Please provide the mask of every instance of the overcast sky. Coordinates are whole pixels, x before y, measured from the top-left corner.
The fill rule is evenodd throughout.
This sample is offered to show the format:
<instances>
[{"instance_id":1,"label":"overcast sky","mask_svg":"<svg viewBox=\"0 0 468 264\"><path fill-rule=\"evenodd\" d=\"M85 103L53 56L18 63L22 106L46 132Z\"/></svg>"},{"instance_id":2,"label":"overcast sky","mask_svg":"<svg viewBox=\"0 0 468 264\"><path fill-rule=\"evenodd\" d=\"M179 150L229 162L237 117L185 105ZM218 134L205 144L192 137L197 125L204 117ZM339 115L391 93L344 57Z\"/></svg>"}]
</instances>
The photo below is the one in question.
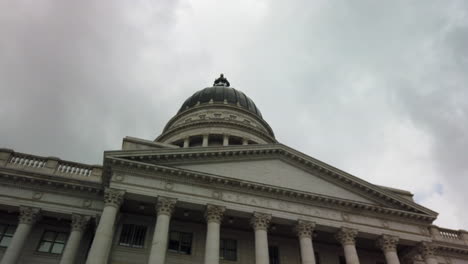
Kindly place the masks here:
<instances>
[{"instance_id":1,"label":"overcast sky","mask_svg":"<svg viewBox=\"0 0 468 264\"><path fill-rule=\"evenodd\" d=\"M280 142L373 183L410 190L418 202L440 213L436 224L456 229L468 229L468 88L468 1L395 0L391 1L282 1L250 0L162 1L41 1L0 0L0 147L8 147L17 151L95 164L101 163L104 150L120 149L122 137L130 136L153 140L186 99L196 91L210 85L220 72L224 72L233 87L243 91L255 101Z\"/></svg>"}]
</instances>

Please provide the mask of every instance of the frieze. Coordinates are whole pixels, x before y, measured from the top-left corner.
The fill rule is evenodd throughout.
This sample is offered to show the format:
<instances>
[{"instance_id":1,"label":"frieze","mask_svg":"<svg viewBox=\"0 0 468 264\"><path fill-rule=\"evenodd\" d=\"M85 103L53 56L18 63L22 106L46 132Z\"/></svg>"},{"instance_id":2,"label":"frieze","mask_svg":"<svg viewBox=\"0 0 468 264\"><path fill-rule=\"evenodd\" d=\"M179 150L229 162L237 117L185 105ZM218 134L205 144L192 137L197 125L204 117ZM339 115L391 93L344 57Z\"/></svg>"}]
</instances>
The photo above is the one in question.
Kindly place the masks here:
<instances>
[{"instance_id":1,"label":"frieze","mask_svg":"<svg viewBox=\"0 0 468 264\"><path fill-rule=\"evenodd\" d=\"M251 196L252 195L230 193L224 192L222 195L222 200L229 202L232 202L260 207L268 208L283 211L324 218L336 220L340 221L342 218L341 213L330 210L308 206L306 205L294 203L286 201L281 201L273 199Z\"/></svg>"}]
</instances>

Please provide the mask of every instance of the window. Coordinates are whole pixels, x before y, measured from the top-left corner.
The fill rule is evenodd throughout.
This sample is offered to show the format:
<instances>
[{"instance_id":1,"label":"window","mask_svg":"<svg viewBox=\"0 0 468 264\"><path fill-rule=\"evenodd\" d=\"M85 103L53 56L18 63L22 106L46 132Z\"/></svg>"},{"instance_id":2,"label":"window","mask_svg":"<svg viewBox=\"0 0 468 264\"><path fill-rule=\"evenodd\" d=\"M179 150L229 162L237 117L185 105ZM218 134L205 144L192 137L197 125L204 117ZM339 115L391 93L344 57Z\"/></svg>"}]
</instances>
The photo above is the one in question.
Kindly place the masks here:
<instances>
[{"instance_id":1,"label":"window","mask_svg":"<svg viewBox=\"0 0 468 264\"><path fill-rule=\"evenodd\" d=\"M16 226L12 225L2 224L0 224L0 247L8 247L11 241L13 236L16 229Z\"/></svg>"},{"instance_id":2,"label":"window","mask_svg":"<svg viewBox=\"0 0 468 264\"><path fill-rule=\"evenodd\" d=\"M192 234L191 233L187 233L175 231L171 231L169 235L169 243L168 250L172 252L175 252L189 255L190 253L191 255Z\"/></svg>"},{"instance_id":3,"label":"window","mask_svg":"<svg viewBox=\"0 0 468 264\"><path fill-rule=\"evenodd\" d=\"M127 224L123 224L121 233L120 238L119 245L122 246L137 248L143 248L144 246L145 239L147 227L142 225Z\"/></svg>"},{"instance_id":4,"label":"window","mask_svg":"<svg viewBox=\"0 0 468 264\"><path fill-rule=\"evenodd\" d=\"M269 254L270 264L279 264L279 250L277 246L269 246Z\"/></svg>"},{"instance_id":5,"label":"window","mask_svg":"<svg viewBox=\"0 0 468 264\"><path fill-rule=\"evenodd\" d=\"M220 242L220 258L225 260L236 261L237 259L237 241L232 239L221 239Z\"/></svg>"},{"instance_id":6,"label":"window","mask_svg":"<svg viewBox=\"0 0 468 264\"><path fill-rule=\"evenodd\" d=\"M64 249L67 238L67 233L51 231L45 231L42 237L38 248L37 251L55 254L62 254L62 253Z\"/></svg>"}]
</instances>

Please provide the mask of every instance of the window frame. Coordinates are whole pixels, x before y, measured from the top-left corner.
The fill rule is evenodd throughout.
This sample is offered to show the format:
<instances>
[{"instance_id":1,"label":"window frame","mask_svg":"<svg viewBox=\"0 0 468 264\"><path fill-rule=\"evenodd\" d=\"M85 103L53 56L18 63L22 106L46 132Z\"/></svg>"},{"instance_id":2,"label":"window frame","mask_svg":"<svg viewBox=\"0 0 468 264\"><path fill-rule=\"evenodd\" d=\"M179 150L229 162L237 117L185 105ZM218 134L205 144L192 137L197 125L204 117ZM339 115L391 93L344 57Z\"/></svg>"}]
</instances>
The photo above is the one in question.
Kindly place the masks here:
<instances>
[{"instance_id":1,"label":"window frame","mask_svg":"<svg viewBox=\"0 0 468 264\"><path fill-rule=\"evenodd\" d=\"M220 250L219 254L220 260L231 261L237 261L238 257L238 245L237 240L229 238L221 238L220 241ZM227 252L234 252L234 259L231 259L225 258L225 253ZM234 242L234 249L227 249L226 246L226 241Z\"/></svg>"},{"instance_id":2,"label":"window frame","mask_svg":"<svg viewBox=\"0 0 468 264\"><path fill-rule=\"evenodd\" d=\"M57 230L45 229L42 234L35 252L50 254L57 255L62 255L66 246L68 239L70 234L66 232L58 231ZM41 251L40 248L43 242L46 242L51 243L48 249L48 251ZM52 250L56 244L64 245L63 246L61 250L60 253L58 253L52 252ZM54 239L52 240L45 240L44 238L47 233L53 233L54 235ZM57 242L57 238L60 234L64 234L65 236L64 242Z\"/></svg>"},{"instance_id":3,"label":"window frame","mask_svg":"<svg viewBox=\"0 0 468 264\"><path fill-rule=\"evenodd\" d=\"M10 241L7 246L1 246L0 244L0 248L8 248L11 243L11 241L16 231L17 227L17 225L13 224L4 223L0 223L0 226L4 226L3 230L0 230L0 243L2 242L5 237L10 238ZM10 227L14 227L15 230L14 231L11 235L7 234L6 235L7 231Z\"/></svg>"},{"instance_id":4,"label":"window frame","mask_svg":"<svg viewBox=\"0 0 468 264\"><path fill-rule=\"evenodd\" d=\"M120 231L119 238L117 241L117 245L123 247L127 248L140 249L144 249L146 245L146 242L148 230L148 226L144 224L128 223L123 223L121 226ZM130 238L130 242L127 246L127 244L123 244L122 239L124 233L125 227L126 226L131 226ZM143 237L140 239L142 243L141 245L134 243L138 240L137 233L137 228L143 228L144 230Z\"/></svg>"},{"instance_id":5,"label":"window frame","mask_svg":"<svg viewBox=\"0 0 468 264\"><path fill-rule=\"evenodd\" d=\"M186 255L192 255L193 243L193 233L191 232L187 232L175 230L170 230L168 236L168 242L167 251L169 252ZM183 246L187 246L187 244L183 245L182 243L182 236L180 235L189 235L190 239L189 251L188 253L182 250L182 248ZM171 249L171 236L173 233L177 233L178 235L178 246L177 250L175 249Z\"/></svg>"}]
</instances>

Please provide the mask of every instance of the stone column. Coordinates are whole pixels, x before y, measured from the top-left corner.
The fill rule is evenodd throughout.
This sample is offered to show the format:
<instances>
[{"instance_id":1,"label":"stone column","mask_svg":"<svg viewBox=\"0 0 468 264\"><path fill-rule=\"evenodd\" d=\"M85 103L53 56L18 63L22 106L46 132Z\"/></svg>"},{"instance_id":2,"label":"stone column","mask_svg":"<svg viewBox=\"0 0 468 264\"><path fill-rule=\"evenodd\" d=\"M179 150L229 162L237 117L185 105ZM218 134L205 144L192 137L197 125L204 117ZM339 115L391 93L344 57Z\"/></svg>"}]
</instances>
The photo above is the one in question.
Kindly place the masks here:
<instances>
[{"instance_id":1,"label":"stone column","mask_svg":"<svg viewBox=\"0 0 468 264\"><path fill-rule=\"evenodd\" d=\"M243 138L242 141L242 145L248 145L248 139L247 138Z\"/></svg>"},{"instance_id":2,"label":"stone column","mask_svg":"<svg viewBox=\"0 0 468 264\"><path fill-rule=\"evenodd\" d=\"M335 236L338 241L342 244L344 251L346 262L348 264L359 264L359 260L357 252L355 246L355 238L357 235L358 231L354 229L346 228L341 228L339 232Z\"/></svg>"},{"instance_id":3,"label":"stone column","mask_svg":"<svg viewBox=\"0 0 468 264\"><path fill-rule=\"evenodd\" d=\"M379 247L383 252L385 256L386 262L388 264L400 264L400 262L397 253L397 246L399 239L398 237L386 235L382 235L377 241L377 247Z\"/></svg>"},{"instance_id":4,"label":"stone column","mask_svg":"<svg viewBox=\"0 0 468 264\"><path fill-rule=\"evenodd\" d=\"M223 135L223 146L228 146L229 144L229 135Z\"/></svg>"},{"instance_id":5,"label":"stone column","mask_svg":"<svg viewBox=\"0 0 468 264\"><path fill-rule=\"evenodd\" d=\"M169 229L170 219L176 203L176 199L167 198L163 197L159 197L156 205L157 217L151 248L148 264L164 264L165 262L167 248Z\"/></svg>"},{"instance_id":6,"label":"stone column","mask_svg":"<svg viewBox=\"0 0 468 264\"><path fill-rule=\"evenodd\" d=\"M189 138L190 137L186 137L185 139L184 137L183 148L188 148L190 143Z\"/></svg>"},{"instance_id":7,"label":"stone column","mask_svg":"<svg viewBox=\"0 0 468 264\"><path fill-rule=\"evenodd\" d=\"M1 262L1 264L16 264L21 254L22 250L29 235L34 225L40 216L40 209L30 207L20 206L19 224L18 225L15 232L10 244L6 250Z\"/></svg>"},{"instance_id":8,"label":"stone column","mask_svg":"<svg viewBox=\"0 0 468 264\"><path fill-rule=\"evenodd\" d=\"M267 230L270 224L272 216L268 214L258 213L256 211L251 219L251 224L255 232L255 264L269 264L269 256L268 245Z\"/></svg>"},{"instance_id":9,"label":"stone column","mask_svg":"<svg viewBox=\"0 0 468 264\"><path fill-rule=\"evenodd\" d=\"M436 252L436 246L435 246L432 244L427 242L423 242L418 246L418 250L421 255L427 264L438 264L435 254Z\"/></svg>"},{"instance_id":10,"label":"stone column","mask_svg":"<svg viewBox=\"0 0 468 264\"><path fill-rule=\"evenodd\" d=\"M104 208L89 252L86 264L100 264L107 263L109 251L113 238L114 231L114 227L118 211L123 201L124 197L125 191L121 190L106 188L104 194L105 207Z\"/></svg>"},{"instance_id":11,"label":"stone column","mask_svg":"<svg viewBox=\"0 0 468 264\"><path fill-rule=\"evenodd\" d=\"M205 250L205 264L219 264L220 238L220 226L223 215L226 207L212 205L208 204L206 209L205 216L207 223L207 230Z\"/></svg>"},{"instance_id":12,"label":"stone column","mask_svg":"<svg viewBox=\"0 0 468 264\"><path fill-rule=\"evenodd\" d=\"M202 147L207 147L209 143L209 135L203 135Z\"/></svg>"},{"instance_id":13,"label":"stone column","mask_svg":"<svg viewBox=\"0 0 468 264\"><path fill-rule=\"evenodd\" d=\"M75 260L80 244L83 234L84 230L85 230L90 219L90 217L77 214L72 214L71 231L60 261L60 264L73 264Z\"/></svg>"},{"instance_id":14,"label":"stone column","mask_svg":"<svg viewBox=\"0 0 468 264\"><path fill-rule=\"evenodd\" d=\"M314 264L316 263L314 251L312 241L312 234L315 227L315 223L307 221L299 220L297 225L296 226L297 236L298 234L299 239L301 255L302 263L305 264Z\"/></svg>"}]
</instances>

